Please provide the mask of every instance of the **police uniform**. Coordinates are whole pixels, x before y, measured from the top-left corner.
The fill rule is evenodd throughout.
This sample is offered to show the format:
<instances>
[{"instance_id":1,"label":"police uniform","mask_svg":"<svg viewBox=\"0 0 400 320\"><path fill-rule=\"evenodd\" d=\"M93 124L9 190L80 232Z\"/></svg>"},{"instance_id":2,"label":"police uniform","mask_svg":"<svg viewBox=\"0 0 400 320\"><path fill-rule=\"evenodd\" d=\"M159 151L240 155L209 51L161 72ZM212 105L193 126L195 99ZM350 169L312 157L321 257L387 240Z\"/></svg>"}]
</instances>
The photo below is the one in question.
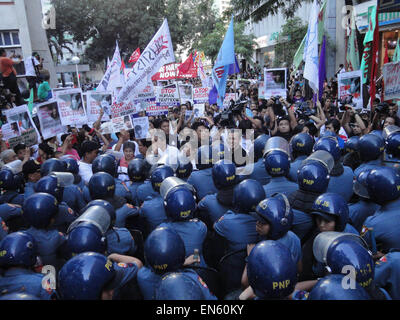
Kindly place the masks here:
<instances>
[{"instance_id":1,"label":"police uniform","mask_svg":"<svg viewBox=\"0 0 400 320\"><path fill-rule=\"evenodd\" d=\"M349 204L348 206L349 208L349 216L350 222L355 228L358 232L361 232L363 224L368 217L374 215L374 214L380 207L379 205L371 201L367 201L361 198L358 202Z\"/></svg>"},{"instance_id":2,"label":"police uniform","mask_svg":"<svg viewBox=\"0 0 400 320\"><path fill-rule=\"evenodd\" d=\"M385 151L383 158L383 164L384 166L393 168L398 173L400 173L400 159L388 154Z\"/></svg>"},{"instance_id":3,"label":"police uniform","mask_svg":"<svg viewBox=\"0 0 400 320\"><path fill-rule=\"evenodd\" d=\"M272 196L273 194L277 193L281 193L287 195L288 195L292 193L298 189L298 185L290 181L285 177L284 176L280 176L278 177L272 177L270 181L267 185L264 186L265 193L267 198Z\"/></svg>"},{"instance_id":4,"label":"police uniform","mask_svg":"<svg viewBox=\"0 0 400 320\"><path fill-rule=\"evenodd\" d=\"M24 195L24 199L26 199L30 196L35 193L35 192L34 188L35 184L34 182L26 182L25 184Z\"/></svg>"},{"instance_id":5,"label":"police uniform","mask_svg":"<svg viewBox=\"0 0 400 320\"><path fill-rule=\"evenodd\" d=\"M202 251L203 251L203 243L206 237L207 233L207 228L205 224L197 219L192 219L188 221L171 222L170 221L160 224L160 227L168 227L172 229L177 232L182 239L185 245L186 257L187 257L193 254L195 249L199 249L200 259L200 266L205 267L207 266L204 259Z\"/></svg>"},{"instance_id":6,"label":"police uniform","mask_svg":"<svg viewBox=\"0 0 400 320\"><path fill-rule=\"evenodd\" d=\"M133 282L136 282L136 279L139 268L135 263L121 263L113 262L113 266L115 271L119 277L119 282L118 286L114 288L113 296L113 300L129 299L132 300L132 295L137 293L132 291L132 294L129 291L125 290L127 286Z\"/></svg>"},{"instance_id":7,"label":"police uniform","mask_svg":"<svg viewBox=\"0 0 400 320\"><path fill-rule=\"evenodd\" d=\"M51 230L37 229L31 226L26 232L30 234L34 238L37 245L37 252L40 257L42 261L43 265L48 265L59 266L62 261L57 257L57 253L59 253L61 247L65 244L66 240L65 236L61 233L56 230Z\"/></svg>"},{"instance_id":8,"label":"police uniform","mask_svg":"<svg viewBox=\"0 0 400 320\"><path fill-rule=\"evenodd\" d=\"M135 242L129 230L125 228L121 228L113 227L106 232L105 236L107 240L107 251L108 255L114 253L125 255L132 255L136 252L136 247Z\"/></svg>"},{"instance_id":9,"label":"police uniform","mask_svg":"<svg viewBox=\"0 0 400 320\"><path fill-rule=\"evenodd\" d=\"M217 198L217 194L212 194L214 195L208 195L203 198L198 204L199 216L203 218L206 223L211 226L223 216L230 208L227 206L222 205L218 200Z\"/></svg>"},{"instance_id":10,"label":"police uniform","mask_svg":"<svg viewBox=\"0 0 400 320\"><path fill-rule=\"evenodd\" d=\"M206 195L210 194L214 194L218 192L218 191L214 184L212 177L212 168L202 170L198 171L193 171L187 181L189 184L193 185L197 192L198 198L199 200L203 199Z\"/></svg>"},{"instance_id":11,"label":"police uniform","mask_svg":"<svg viewBox=\"0 0 400 320\"><path fill-rule=\"evenodd\" d=\"M391 249L389 253L384 256L378 261L376 262L375 269L375 275L374 280L377 285L381 287L386 289L390 295L392 299L396 300L400 300L400 249Z\"/></svg>"},{"instance_id":12,"label":"police uniform","mask_svg":"<svg viewBox=\"0 0 400 320\"><path fill-rule=\"evenodd\" d=\"M61 202L58 207L58 212L55 217L55 220L52 226L62 233L66 233L70 224L74 221L77 217L76 213L64 202Z\"/></svg>"},{"instance_id":13,"label":"police uniform","mask_svg":"<svg viewBox=\"0 0 400 320\"><path fill-rule=\"evenodd\" d=\"M159 282L162 278L162 276L152 271L149 267L145 266L138 270L137 278L139 287L145 301L146 300L154 300L155 298L155 289L158 285Z\"/></svg>"},{"instance_id":14,"label":"police uniform","mask_svg":"<svg viewBox=\"0 0 400 320\"><path fill-rule=\"evenodd\" d=\"M248 214L236 213L230 210L226 213L215 223L214 228L217 233L228 241L230 251L235 251L247 248L247 244L256 243L258 238L258 234L256 231L256 224L257 220L253 217Z\"/></svg>"},{"instance_id":15,"label":"police uniform","mask_svg":"<svg viewBox=\"0 0 400 320\"><path fill-rule=\"evenodd\" d=\"M126 184L126 183L116 178L115 179L115 195L119 197L125 198L129 203L132 203L133 200L129 189Z\"/></svg>"},{"instance_id":16,"label":"police uniform","mask_svg":"<svg viewBox=\"0 0 400 320\"><path fill-rule=\"evenodd\" d=\"M399 209L400 203L400 199L397 199L386 204L381 207L374 215L367 218L364 224L366 227L374 229L375 238L377 243L381 243L384 250L388 250L396 248L400 248L400 213Z\"/></svg>"},{"instance_id":17,"label":"police uniform","mask_svg":"<svg viewBox=\"0 0 400 320\"><path fill-rule=\"evenodd\" d=\"M290 170L288 176L289 180L295 183L297 183L297 174L299 167L300 169L301 163L308 157L305 155L303 155L298 157L291 163L290 168Z\"/></svg>"},{"instance_id":18,"label":"police uniform","mask_svg":"<svg viewBox=\"0 0 400 320\"><path fill-rule=\"evenodd\" d=\"M0 205L0 219L1 217L4 221L8 221L11 218L22 215L22 208L18 205L7 203Z\"/></svg>"},{"instance_id":19,"label":"police uniform","mask_svg":"<svg viewBox=\"0 0 400 320\"><path fill-rule=\"evenodd\" d=\"M341 195L348 203L352 197L353 193L353 183L354 175L353 170L349 167L340 165L343 169L343 173L337 176L333 174L335 174L335 169L337 166L333 169L330 175L330 179L327 191L326 192L336 193Z\"/></svg>"},{"instance_id":20,"label":"police uniform","mask_svg":"<svg viewBox=\"0 0 400 320\"><path fill-rule=\"evenodd\" d=\"M126 219L129 217L138 215L139 213L139 209L130 204L125 203L124 205L117 209L116 210L116 215L115 226L121 228L125 227L126 223Z\"/></svg>"},{"instance_id":21,"label":"police uniform","mask_svg":"<svg viewBox=\"0 0 400 320\"><path fill-rule=\"evenodd\" d=\"M155 196L159 196L159 193L153 189L151 182L148 180L147 180L139 186L137 188L137 200L139 205L140 205L147 199Z\"/></svg>"},{"instance_id":22,"label":"police uniform","mask_svg":"<svg viewBox=\"0 0 400 320\"><path fill-rule=\"evenodd\" d=\"M17 204L22 206L24 202L24 195L17 192L13 190L9 190L5 192L0 196L0 204L8 203Z\"/></svg>"},{"instance_id":23,"label":"police uniform","mask_svg":"<svg viewBox=\"0 0 400 320\"><path fill-rule=\"evenodd\" d=\"M24 293L31 294L43 300L50 300L55 292L48 286L47 288L43 288L42 282L44 275L40 274L28 269L16 267L17 268L11 268L5 271L3 275L0 279L0 290L1 294L12 293L16 292L20 293Z\"/></svg>"},{"instance_id":24,"label":"police uniform","mask_svg":"<svg viewBox=\"0 0 400 320\"><path fill-rule=\"evenodd\" d=\"M64 188L63 197L63 201L72 209L77 212L79 212L85 207L86 203L84 200L83 193L81 189L76 185L72 184L73 185L69 185Z\"/></svg>"},{"instance_id":25,"label":"police uniform","mask_svg":"<svg viewBox=\"0 0 400 320\"><path fill-rule=\"evenodd\" d=\"M261 183L263 185L265 185L269 183L271 179L271 176L266 172L263 160L263 157L256 162L254 164L252 173L249 175L244 176L240 176L240 180L248 179L252 179L257 181Z\"/></svg>"},{"instance_id":26,"label":"police uniform","mask_svg":"<svg viewBox=\"0 0 400 320\"><path fill-rule=\"evenodd\" d=\"M142 182L132 182L128 187L129 190L131 195L132 203L132 204L136 206L140 206L137 196L138 188L144 183Z\"/></svg>"},{"instance_id":27,"label":"police uniform","mask_svg":"<svg viewBox=\"0 0 400 320\"><path fill-rule=\"evenodd\" d=\"M157 193L157 195L152 197L148 197L139 210L139 215L143 217L146 221L148 233L154 230L156 227L167 219L164 206L164 201L162 197Z\"/></svg>"},{"instance_id":28,"label":"police uniform","mask_svg":"<svg viewBox=\"0 0 400 320\"><path fill-rule=\"evenodd\" d=\"M7 236L8 233L6 224L5 223L1 217L0 220L0 241Z\"/></svg>"}]
</instances>

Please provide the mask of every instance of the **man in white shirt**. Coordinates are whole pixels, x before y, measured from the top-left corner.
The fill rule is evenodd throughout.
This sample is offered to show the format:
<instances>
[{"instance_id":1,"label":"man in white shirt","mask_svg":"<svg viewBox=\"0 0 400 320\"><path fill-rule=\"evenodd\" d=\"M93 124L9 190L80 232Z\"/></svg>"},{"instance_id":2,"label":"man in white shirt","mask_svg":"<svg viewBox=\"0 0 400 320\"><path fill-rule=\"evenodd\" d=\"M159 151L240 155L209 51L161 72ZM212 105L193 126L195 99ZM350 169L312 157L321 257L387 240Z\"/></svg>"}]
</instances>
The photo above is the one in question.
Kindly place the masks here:
<instances>
[{"instance_id":1,"label":"man in white shirt","mask_svg":"<svg viewBox=\"0 0 400 320\"><path fill-rule=\"evenodd\" d=\"M88 185L89 181L93 174L92 169L92 163L97 156L99 151L99 146L96 142L90 141L85 141L82 145L81 152L82 150L82 159L79 163L79 174L86 185Z\"/></svg>"},{"instance_id":2,"label":"man in white shirt","mask_svg":"<svg viewBox=\"0 0 400 320\"><path fill-rule=\"evenodd\" d=\"M31 56L27 57L24 61L25 69L25 75L27 80L29 84L29 89L34 89L34 98L36 101L37 97L37 93L36 84L38 82L37 75L38 75L37 71L43 60L42 60L37 52L33 52Z\"/></svg>"}]
</instances>

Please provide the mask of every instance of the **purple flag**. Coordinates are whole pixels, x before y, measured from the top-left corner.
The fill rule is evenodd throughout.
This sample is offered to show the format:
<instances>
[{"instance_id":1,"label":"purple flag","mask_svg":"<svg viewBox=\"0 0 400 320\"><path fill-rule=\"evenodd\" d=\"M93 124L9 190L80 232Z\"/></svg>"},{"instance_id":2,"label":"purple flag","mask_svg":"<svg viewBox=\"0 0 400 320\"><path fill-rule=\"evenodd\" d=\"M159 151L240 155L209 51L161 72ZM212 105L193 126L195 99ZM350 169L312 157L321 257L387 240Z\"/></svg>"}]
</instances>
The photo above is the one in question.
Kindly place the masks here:
<instances>
[{"instance_id":1,"label":"purple flag","mask_svg":"<svg viewBox=\"0 0 400 320\"><path fill-rule=\"evenodd\" d=\"M230 65L229 67L229 71L228 74L230 75L238 73L240 73L240 70L239 65L235 54L235 63Z\"/></svg>"},{"instance_id":2,"label":"purple flag","mask_svg":"<svg viewBox=\"0 0 400 320\"><path fill-rule=\"evenodd\" d=\"M210 105L213 104L217 103L218 92L216 87L214 84L214 86L210 92L209 93L209 103Z\"/></svg>"},{"instance_id":3,"label":"purple flag","mask_svg":"<svg viewBox=\"0 0 400 320\"><path fill-rule=\"evenodd\" d=\"M326 38L324 34L320 55L319 66L319 91L318 96L320 101L321 100L323 92L323 88L324 82L326 78L326 63L325 59L326 55Z\"/></svg>"}]
</instances>

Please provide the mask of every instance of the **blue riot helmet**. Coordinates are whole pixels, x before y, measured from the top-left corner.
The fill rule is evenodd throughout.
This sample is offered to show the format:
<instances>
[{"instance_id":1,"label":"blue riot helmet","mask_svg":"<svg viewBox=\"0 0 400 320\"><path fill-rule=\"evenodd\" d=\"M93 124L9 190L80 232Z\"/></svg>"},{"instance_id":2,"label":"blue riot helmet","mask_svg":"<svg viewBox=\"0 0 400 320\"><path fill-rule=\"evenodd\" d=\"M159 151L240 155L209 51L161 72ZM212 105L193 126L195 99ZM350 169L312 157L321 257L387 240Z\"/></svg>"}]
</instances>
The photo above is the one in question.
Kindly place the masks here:
<instances>
[{"instance_id":1,"label":"blue riot helmet","mask_svg":"<svg viewBox=\"0 0 400 320\"><path fill-rule=\"evenodd\" d=\"M116 213L114 208L108 201L101 199L96 199L98 200L93 200L88 203L81 211L81 213L83 213L89 208L93 206L99 206L105 209L108 213L110 217L111 221L115 221L116 217Z\"/></svg>"},{"instance_id":2,"label":"blue riot helmet","mask_svg":"<svg viewBox=\"0 0 400 320\"><path fill-rule=\"evenodd\" d=\"M53 195L56 198L58 202L62 202L64 189L63 187L59 186L57 178L53 176L49 175L43 177L34 185L35 192L39 192L46 193Z\"/></svg>"},{"instance_id":3,"label":"blue riot helmet","mask_svg":"<svg viewBox=\"0 0 400 320\"><path fill-rule=\"evenodd\" d=\"M19 186L19 183L17 182L17 178L15 174L9 169L8 168L0 170L0 188L6 190L17 190Z\"/></svg>"},{"instance_id":4,"label":"blue riot helmet","mask_svg":"<svg viewBox=\"0 0 400 320\"><path fill-rule=\"evenodd\" d=\"M28 267L32 267L36 263L37 255L37 246L34 238L29 234L25 232L15 232L6 236L0 243L0 266L4 267L21 266Z\"/></svg>"},{"instance_id":5,"label":"blue riot helmet","mask_svg":"<svg viewBox=\"0 0 400 320\"><path fill-rule=\"evenodd\" d=\"M58 292L63 300L100 300L102 292L107 285L112 281L116 274L113 264L107 257L101 254L92 252L85 252L74 257L66 262L59 272L58 279Z\"/></svg>"},{"instance_id":6,"label":"blue riot helmet","mask_svg":"<svg viewBox=\"0 0 400 320\"><path fill-rule=\"evenodd\" d=\"M41 166L41 175L42 177L46 176L52 172L65 172L67 171L66 164L64 161L54 158L53 158L46 160Z\"/></svg>"},{"instance_id":7,"label":"blue riot helmet","mask_svg":"<svg viewBox=\"0 0 400 320\"><path fill-rule=\"evenodd\" d=\"M159 274L175 271L183 266L186 254L184 243L180 236L172 229L164 227L158 227L150 233L145 242L144 249L144 253L147 264L153 271Z\"/></svg>"},{"instance_id":8,"label":"blue riot helmet","mask_svg":"<svg viewBox=\"0 0 400 320\"><path fill-rule=\"evenodd\" d=\"M162 183L160 189L160 195L163 197L164 201L165 210L168 217L173 221L182 221L187 220L193 218L194 213L196 209L196 203L195 190L193 186L182 180L176 177L167 177Z\"/></svg>"},{"instance_id":9,"label":"blue riot helmet","mask_svg":"<svg viewBox=\"0 0 400 320\"><path fill-rule=\"evenodd\" d=\"M13 293L5 294L0 296L0 300L9 300L7 301L15 300L15 301L19 300L23 301L24 300L41 300L41 299L31 294L25 293L19 293L15 292Z\"/></svg>"},{"instance_id":10,"label":"blue riot helmet","mask_svg":"<svg viewBox=\"0 0 400 320\"><path fill-rule=\"evenodd\" d=\"M318 150L312 154L305 160L302 162L301 166L298 171L297 177L298 181L297 182L301 190L320 194L326 191L329 185L330 178L329 174L334 166L334 160L332 156L329 152L322 150Z\"/></svg>"},{"instance_id":11,"label":"blue riot helmet","mask_svg":"<svg viewBox=\"0 0 400 320\"><path fill-rule=\"evenodd\" d=\"M340 195L335 193L324 193L317 198L314 202L312 209L312 214L316 216L320 216L325 219L329 221L335 220L335 231L339 231L341 232L344 230L349 218L349 211L347 203L344 198Z\"/></svg>"},{"instance_id":12,"label":"blue riot helmet","mask_svg":"<svg viewBox=\"0 0 400 320\"><path fill-rule=\"evenodd\" d=\"M106 251L105 239L97 227L91 223L87 222L82 222L75 227L68 233L67 238L67 250L73 255L85 252L95 252L102 253Z\"/></svg>"},{"instance_id":13,"label":"blue riot helmet","mask_svg":"<svg viewBox=\"0 0 400 320\"><path fill-rule=\"evenodd\" d=\"M325 131L320 137L320 138L329 137L333 137L337 138L337 135L333 132L329 130L325 130Z\"/></svg>"},{"instance_id":14,"label":"blue riot helmet","mask_svg":"<svg viewBox=\"0 0 400 320\"><path fill-rule=\"evenodd\" d=\"M353 192L360 197L365 199L369 199L370 198L367 187L368 185L367 179L369 174L372 170L373 169L368 169L370 170L364 170L360 172L353 182Z\"/></svg>"},{"instance_id":15,"label":"blue riot helmet","mask_svg":"<svg viewBox=\"0 0 400 320\"><path fill-rule=\"evenodd\" d=\"M198 170L204 170L212 167L213 165L213 151L211 146L209 145L204 145L198 148L196 163L196 166Z\"/></svg>"},{"instance_id":16,"label":"blue riot helmet","mask_svg":"<svg viewBox=\"0 0 400 320\"><path fill-rule=\"evenodd\" d=\"M290 160L288 155L287 154L277 150L276 151L272 151L267 154L264 158L264 162L265 168L269 175L273 176L286 176L288 173L290 169Z\"/></svg>"},{"instance_id":17,"label":"blue riot helmet","mask_svg":"<svg viewBox=\"0 0 400 320\"><path fill-rule=\"evenodd\" d=\"M398 199L400 196L400 176L393 168L387 167L379 167L379 168L372 170L369 174L367 178L367 189L371 200L381 205L394 200Z\"/></svg>"},{"instance_id":18,"label":"blue riot helmet","mask_svg":"<svg viewBox=\"0 0 400 320\"><path fill-rule=\"evenodd\" d=\"M258 243L251 252L248 258L247 273L250 285L257 297L264 299L281 299L290 295L294 290L297 280L297 267L291 256L289 249L285 246L276 241L267 240Z\"/></svg>"},{"instance_id":19,"label":"blue riot helmet","mask_svg":"<svg viewBox=\"0 0 400 320\"><path fill-rule=\"evenodd\" d=\"M163 276L156 290L156 300L205 300L204 294L198 284L191 278L183 272L178 272L174 273L169 273Z\"/></svg>"},{"instance_id":20,"label":"blue riot helmet","mask_svg":"<svg viewBox=\"0 0 400 320\"><path fill-rule=\"evenodd\" d=\"M193 170L193 165L190 161L186 161L178 160L178 166L176 170L176 175L178 178L185 179L189 178Z\"/></svg>"},{"instance_id":21,"label":"blue riot helmet","mask_svg":"<svg viewBox=\"0 0 400 320\"><path fill-rule=\"evenodd\" d=\"M76 175L77 174L79 174L79 166L78 161L72 158L67 158L62 160L65 163L66 167L66 171Z\"/></svg>"},{"instance_id":22,"label":"blue riot helmet","mask_svg":"<svg viewBox=\"0 0 400 320\"><path fill-rule=\"evenodd\" d=\"M238 181L238 178L236 174L236 168L235 164L230 161L226 160L220 160L213 166L212 173L212 177L214 184L218 190L220 190L232 187L236 185Z\"/></svg>"},{"instance_id":23,"label":"blue riot helmet","mask_svg":"<svg viewBox=\"0 0 400 320\"><path fill-rule=\"evenodd\" d=\"M351 233L333 232L323 232L318 234L313 243L313 251L315 259L321 263L326 264L329 268L331 273L336 274L342 274L344 266L353 266L355 270L356 281L363 287L366 288L371 284L374 277L374 264L371 252L368 251L368 246L360 236Z\"/></svg>"},{"instance_id":24,"label":"blue riot helmet","mask_svg":"<svg viewBox=\"0 0 400 320\"><path fill-rule=\"evenodd\" d=\"M92 200L101 199L105 200L113 198L115 193L115 181L113 177L109 173L103 172L97 172L90 178L89 183L89 189L90 195Z\"/></svg>"},{"instance_id":25,"label":"blue riot helmet","mask_svg":"<svg viewBox=\"0 0 400 320\"><path fill-rule=\"evenodd\" d=\"M254 213L251 214L258 220L264 223L268 223L270 225L270 229L268 234L268 238L272 240L276 240L284 236L290 229L293 223L293 213L290 206L289 202L286 196L282 194L277 194L272 197L264 200L259 203Z\"/></svg>"},{"instance_id":26,"label":"blue riot helmet","mask_svg":"<svg viewBox=\"0 0 400 320\"><path fill-rule=\"evenodd\" d=\"M118 167L114 157L110 155L101 155L97 157L93 160L92 166L92 170L93 174L100 172L105 172L109 174L113 177L115 177L117 173Z\"/></svg>"},{"instance_id":27,"label":"blue riot helmet","mask_svg":"<svg viewBox=\"0 0 400 320\"><path fill-rule=\"evenodd\" d=\"M212 146L212 156L213 162L216 162L225 158L225 145L222 143L215 145Z\"/></svg>"},{"instance_id":28,"label":"blue riot helmet","mask_svg":"<svg viewBox=\"0 0 400 320\"><path fill-rule=\"evenodd\" d=\"M299 156L303 155L308 156L312 153L314 142L313 138L308 134L306 133L300 133L292 137L290 144L290 145L292 156L293 154L295 159Z\"/></svg>"},{"instance_id":29,"label":"blue riot helmet","mask_svg":"<svg viewBox=\"0 0 400 320\"><path fill-rule=\"evenodd\" d=\"M128 173L129 177L132 182L144 182L148 176L149 166L146 160L145 159L141 159L135 158L129 163L128 168Z\"/></svg>"},{"instance_id":30,"label":"blue riot helmet","mask_svg":"<svg viewBox=\"0 0 400 320\"><path fill-rule=\"evenodd\" d=\"M335 137L323 137L318 140L314 146L313 151L323 150L329 152L332 156L333 157L335 162L339 162L341 155L341 150L338 141Z\"/></svg>"},{"instance_id":31,"label":"blue riot helmet","mask_svg":"<svg viewBox=\"0 0 400 320\"><path fill-rule=\"evenodd\" d=\"M290 148L289 144L287 140L281 137L272 137L267 140L264 150L263 158L264 157L265 158L269 153L275 151L279 151L286 154L290 157Z\"/></svg>"},{"instance_id":32,"label":"blue riot helmet","mask_svg":"<svg viewBox=\"0 0 400 320\"><path fill-rule=\"evenodd\" d=\"M359 152L361 161L366 162L374 160L376 160L380 157L384 150L384 142L383 138L377 135L371 133L366 135L362 136L359 141Z\"/></svg>"},{"instance_id":33,"label":"blue riot helmet","mask_svg":"<svg viewBox=\"0 0 400 320\"><path fill-rule=\"evenodd\" d=\"M320 279L311 291L308 297L308 300L370 300L370 297L365 289L355 282L355 288L348 288L343 286L343 283L347 283L348 281L345 277L345 275L339 274L332 274Z\"/></svg>"},{"instance_id":34,"label":"blue riot helmet","mask_svg":"<svg viewBox=\"0 0 400 320\"><path fill-rule=\"evenodd\" d=\"M374 130L369 133L375 135L378 137L383 138L383 130Z\"/></svg>"},{"instance_id":35,"label":"blue riot helmet","mask_svg":"<svg viewBox=\"0 0 400 320\"><path fill-rule=\"evenodd\" d=\"M385 140L385 145L386 153L393 156L394 157L400 157L400 127L394 126L395 125L390 125L385 128L383 132L383 137Z\"/></svg>"},{"instance_id":36,"label":"blue riot helmet","mask_svg":"<svg viewBox=\"0 0 400 320\"><path fill-rule=\"evenodd\" d=\"M29 197L25 200L22 208L23 215L29 224L34 227L40 229L47 228L50 223L52 218L56 216L58 212L58 202L56 198L52 195L47 193L35 193Z\"/></svg>"},{"instance_id":37,"label":"blue riot helmet","mask_svg":"<svg viewBox=\"0 0 400 320\"><path fill-rule=\"evenodd\" d=\"M356 136L352 136L354 137L350 137L345 143L345 149L346 153L358 152L357 151L359 150L359 143L360 137Z\"/></svg>"},{"instance_id":38,"label":"blue riot helmet","mask_svg":"<svg viewBox=\"0 0 400 320\"><path fill-rule=\"evenodd\" d=\"M265 191L261 183L255 180L251 179L247 179L235 186L233 196L233 202L234 208L236 212L245 213L254 212L257 206L260 202L266 198Z\"/></svg>"},{"instance_id":39,"label":"blue riot helmet","mask_svg":"<svg viewBox=\"0 0 400 320\"><path fill-rule=\"evenodd\" d=\"M152 173L150 179L152 186L155 191L159 192L161 185L161 184L166 178L174 176L174 172L172 168L171 167L166 165L164 165L157 167Z\"/></svg>"},{"instance_id":40,"label":"blue riot helmet","mask_svg":"<svg viewBox=\"0 0 400 320\"><path fill-rule=\"evenodd\" d=\"M259 159L263 157L265 147L267 142L270 137L269 135L263 134L259 136L254 140L254 155L255 159L254 160L255 162L259 160Z\"/></svg>"}]
</instances>

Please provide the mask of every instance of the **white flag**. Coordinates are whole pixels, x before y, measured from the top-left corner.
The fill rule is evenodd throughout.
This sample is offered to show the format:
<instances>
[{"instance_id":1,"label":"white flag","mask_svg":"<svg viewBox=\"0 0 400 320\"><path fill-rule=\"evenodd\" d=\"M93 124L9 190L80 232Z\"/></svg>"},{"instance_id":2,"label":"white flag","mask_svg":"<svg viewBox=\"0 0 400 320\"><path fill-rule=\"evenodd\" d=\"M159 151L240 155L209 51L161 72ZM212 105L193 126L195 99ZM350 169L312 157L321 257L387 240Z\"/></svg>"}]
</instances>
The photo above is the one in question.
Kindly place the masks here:
<instances>
[{"instance_id":1,"label":"white flag","mask_svg":"<svg viewBox=\"0 0 400 320\"><path fill-rule=\"evenodd\" d=\"M117 98L117 103L129 102L133 97L144 89L148 85L152 85L151 77L156 73L157 73L162 66L169 63L175 62L175 58L170 34L167 19L165 19L161 27L147 46L134 66L126 83L121 90Z\"/></svg>"},{"instance_id":2,"label":"white flag","mask_svg":"<svg viewBox=\"0 0 400 320\"><path fill-rule=\"evenodd\" d=\"M307 39L305 46L304 53L305 61L304 78L309 80L309 85L313 90L315 94L318 91L319 85L319 64L318 41L318 24L319 6L316 0L314 0L308 26Z\"/></svg>"},{"instance_id":3,"label":"white flag","mask_svg":"<svg viewBox=\"0 0 400 320\"><path fill-rule=\"evenodd\" d=\"M118 43L117 41L116 47L113 58L109 64L101 82L96 90L100 92L106 92L104 91L114 92L117 87L122 87L124 84L124 76L121 69L122 62L119 49Z\"/></svg>"}]
</instances>

